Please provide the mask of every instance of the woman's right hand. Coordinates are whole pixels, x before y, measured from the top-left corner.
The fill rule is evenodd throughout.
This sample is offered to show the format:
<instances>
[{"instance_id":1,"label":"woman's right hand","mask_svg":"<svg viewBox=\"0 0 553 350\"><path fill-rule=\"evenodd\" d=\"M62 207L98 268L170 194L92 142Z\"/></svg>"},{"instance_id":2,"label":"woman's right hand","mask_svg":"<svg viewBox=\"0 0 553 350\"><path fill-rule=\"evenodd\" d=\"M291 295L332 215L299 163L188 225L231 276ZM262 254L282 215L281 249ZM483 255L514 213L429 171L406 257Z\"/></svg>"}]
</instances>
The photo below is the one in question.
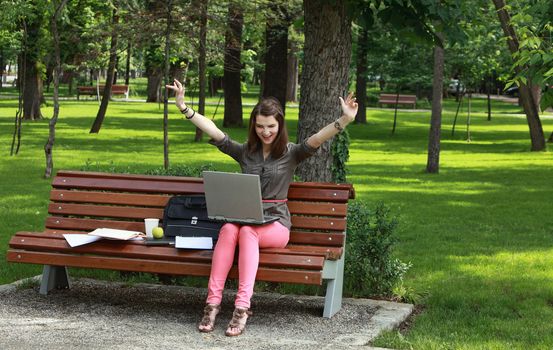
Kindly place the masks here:
<instances>
[{"instance_id":1,"label":"woman's right hand","mask_svg":"<svg viewBox=\"0 0 553 350\"><path fill-rule=\"evenodd\" d=\"M184 97L185 89L182 83L180 82L176 79L174 79L174 83L171 85L166 85L166 89L167 88L174 91L175 93L175 103L178 109L182 111L186 108L186 104L184 102Z\"/></svg>"}]
</instances>

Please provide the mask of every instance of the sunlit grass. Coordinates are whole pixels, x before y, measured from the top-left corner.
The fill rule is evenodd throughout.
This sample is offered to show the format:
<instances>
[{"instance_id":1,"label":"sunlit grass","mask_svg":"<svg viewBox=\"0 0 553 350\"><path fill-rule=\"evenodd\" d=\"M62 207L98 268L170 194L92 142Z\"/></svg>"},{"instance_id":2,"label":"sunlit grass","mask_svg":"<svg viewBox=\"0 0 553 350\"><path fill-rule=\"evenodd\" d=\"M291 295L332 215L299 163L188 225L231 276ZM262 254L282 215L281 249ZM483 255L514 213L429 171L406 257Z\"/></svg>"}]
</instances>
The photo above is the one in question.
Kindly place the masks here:
<instances>
[{"instance_id":1,"label":"sunlit grass","mask_svg":"<svg viewBox=\"0 0 553 350\"><path fill-rule=\"evenodd\" d=\"M446 99L444 107L439 175L425 173L430 111L399 111L396 133L392 136L393 110L368 109L368 124L348 126L351 142L348 180L354 184L357 198L373 204L383 200L399 218L397 256L402 260L412 262L413 266L406 276L405 284L424 295L424 309L407 334L388 333L377 340L375 345L396 348L433 349L553 349L553 236L553 156L551 152L531 152L527 123L518 106L494 101L492 120L487 121L486 100L473 100L470 130L471 141L467 142L466 105L458 117L455 135L450 134L457 103ZM157 104L111 102L101 132L94 135L88 133L98 109L97 101L62 101L54 151L55 169L81 169L85 164L142 170L160 167L163 163L162 107ZM24 123L20 153L13 157L8 156L17 104L15 100L0 100L0 174L2 181L0 192L0 284L40 273L40 266L3 263L9 238L16 231L42 229L47 210L50 181L42 179L44 168L44 153L42 149L47 137L47 120ZM221 170L239 170L232 160L205 142L193 143L195 129L171 106L169 126L171 164L201 165L208 163ZM298 108L287 108L287 116L291 139L295 140ZM224 129L236 140L245 140L246 128ZM548 113L542 120L547 137L553 128L553 118ZM224 110L220 107L213 118L221 127ZM205 114L211 118L217 106L209 104ZM43 115L51 116L52 106L43 108ZM246 106L243 117L247 120L250 109Z\"/></svg>"}]
</instances>

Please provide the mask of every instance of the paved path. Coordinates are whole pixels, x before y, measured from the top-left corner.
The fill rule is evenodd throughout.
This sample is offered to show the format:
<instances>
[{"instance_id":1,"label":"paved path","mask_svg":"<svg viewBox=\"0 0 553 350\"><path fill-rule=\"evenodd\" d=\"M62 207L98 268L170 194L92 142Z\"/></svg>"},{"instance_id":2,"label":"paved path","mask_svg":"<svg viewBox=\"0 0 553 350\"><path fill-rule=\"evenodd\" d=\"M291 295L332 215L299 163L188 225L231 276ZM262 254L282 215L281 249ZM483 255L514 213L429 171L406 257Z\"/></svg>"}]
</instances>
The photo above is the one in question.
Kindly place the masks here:
<instances>
[{"instance_id":1,"label":"paved path","mask_svg":"<svg viewBox=\"0 0 553 350\"><path fill-rule=\"evenodd\" d=\"M71 290L55 291L46 297L38 295L36 283L33 288L17 288L13 285L0 286L0 349L205 349L370 349L374 349L367 345L381 330L394 328L412 312L412 305L360 299L345 299L343 309L331 319L320 318L324 301L323 297L312 297L259 293L254 296L252 308L254 314L249 321L246 331L242 336L232 338L224 336L225 327L232 314L232 296L226 294L223 303L223 308L213 333L203 334L196 331L196 325L201 315L206 289L159 285L112 283L83 279L74 281Z\"/></svg>"}]
</instances>

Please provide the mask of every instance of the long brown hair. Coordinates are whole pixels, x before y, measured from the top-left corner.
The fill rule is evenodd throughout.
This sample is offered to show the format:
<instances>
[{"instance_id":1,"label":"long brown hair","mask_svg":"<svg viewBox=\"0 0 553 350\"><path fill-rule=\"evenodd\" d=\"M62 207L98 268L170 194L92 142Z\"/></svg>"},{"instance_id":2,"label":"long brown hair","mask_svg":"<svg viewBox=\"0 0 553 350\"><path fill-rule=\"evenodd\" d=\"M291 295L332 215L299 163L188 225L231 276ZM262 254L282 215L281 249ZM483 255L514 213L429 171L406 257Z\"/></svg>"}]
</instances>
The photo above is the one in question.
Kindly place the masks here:
<instances>
[{"instance_id":1,"label":"long brown hair","mask_svg":"<svg viewBox=\"0 0 553 350\"><path fill-rule=\"evenodd\" d=\"M283 156L287 148L288 140L288 135L283 112L280 102L275 97L268 97L266 98L262 98L254 107L251 113L249 124L248 139L247 144L249 152L254 152L262 148L262 143L257 134L255 129L256 119L257 115L272 116L277 120L279 127L277 135L271 146L271 155L274 159Z\"/></svg>"}]
</instances>

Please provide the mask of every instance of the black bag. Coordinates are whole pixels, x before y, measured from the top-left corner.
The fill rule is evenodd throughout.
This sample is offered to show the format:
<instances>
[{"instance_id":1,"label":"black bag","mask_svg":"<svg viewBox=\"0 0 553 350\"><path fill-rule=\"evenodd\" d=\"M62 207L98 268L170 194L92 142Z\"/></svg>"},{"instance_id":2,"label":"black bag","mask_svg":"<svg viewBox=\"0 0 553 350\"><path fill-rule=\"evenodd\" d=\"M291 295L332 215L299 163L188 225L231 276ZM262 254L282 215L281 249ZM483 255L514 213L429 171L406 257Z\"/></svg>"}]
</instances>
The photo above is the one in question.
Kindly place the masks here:
<instances>
[{"instance_id":1,"label":"black bag","mask_svg":"<svg viewBox=\"0 0 553 350\"><path fill-rule=\"evenodd\" d=\"M216 242L220 229L224 223L211 220L208 218L205 195L184 195L182 196L175 196L170 199L165 207L162 226L166 237L182 236L189 237L211 237Z\"/></svg>"}]
</instances>

